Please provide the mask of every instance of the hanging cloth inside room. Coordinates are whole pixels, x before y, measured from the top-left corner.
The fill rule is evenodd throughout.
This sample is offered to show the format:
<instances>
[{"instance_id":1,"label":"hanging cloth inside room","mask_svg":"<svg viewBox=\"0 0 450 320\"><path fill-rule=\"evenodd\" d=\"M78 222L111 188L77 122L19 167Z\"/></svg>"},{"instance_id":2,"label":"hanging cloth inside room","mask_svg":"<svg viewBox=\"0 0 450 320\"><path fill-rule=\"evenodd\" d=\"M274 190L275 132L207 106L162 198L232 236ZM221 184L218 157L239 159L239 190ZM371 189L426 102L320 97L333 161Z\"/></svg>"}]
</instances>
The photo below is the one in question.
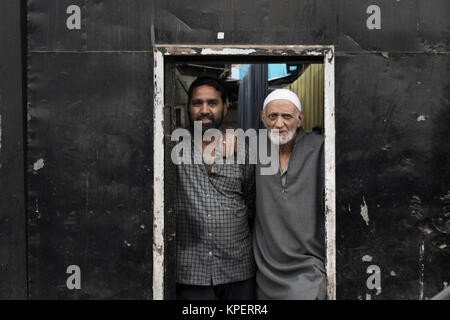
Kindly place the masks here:
<instances>
[{"instance_id":1,"label":"hanging cloth inside room","mask_svg":"<svg viewBox=\"0 0 450 320\"><path fill-rule=\"evenodd\" d=\"M240 83L238 99L238 120L239 128L243 129L244 131L250 128L256 129L263 128L260 118L260 112L262 108L264 100L268 93L268 71L267 64L251 64L247 73Z\"/></svg>"},{"instance_id":2,"label":"hanging cloth inside room","mask_svg":"<svg viewBox=\"0 0 450 320\"><path fill-rule=\"evenodd\" d=\"M308 132L313 130L315 128L321 133L323 132L324 124L324 68L323 64L311 64L296 81L286 87L286 88L291 90L297 94L302 104L302 110L304 114L304 119L302 125L303 129Z\"/></svg>"}]
</instances>

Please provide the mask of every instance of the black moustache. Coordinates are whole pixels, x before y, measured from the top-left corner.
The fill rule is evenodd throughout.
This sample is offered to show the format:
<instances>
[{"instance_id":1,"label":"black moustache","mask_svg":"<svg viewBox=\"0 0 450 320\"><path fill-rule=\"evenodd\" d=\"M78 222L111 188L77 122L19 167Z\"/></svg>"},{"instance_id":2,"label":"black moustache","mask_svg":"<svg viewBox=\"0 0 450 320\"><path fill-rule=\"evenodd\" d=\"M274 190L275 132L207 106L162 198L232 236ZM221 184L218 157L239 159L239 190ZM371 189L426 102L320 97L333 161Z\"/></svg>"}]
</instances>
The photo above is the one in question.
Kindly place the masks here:
<instances>
[{"instance_id":1,"label":"black moustache","mask_svg":"<svg viewBox=\"0 0 450 320\"><path fill-rule=\"evenodd\" d=\"M208 119L213 121L215 119L213 117L207 116L202 116L195 119L198 120Z\"/></svg>"}]
</instances>

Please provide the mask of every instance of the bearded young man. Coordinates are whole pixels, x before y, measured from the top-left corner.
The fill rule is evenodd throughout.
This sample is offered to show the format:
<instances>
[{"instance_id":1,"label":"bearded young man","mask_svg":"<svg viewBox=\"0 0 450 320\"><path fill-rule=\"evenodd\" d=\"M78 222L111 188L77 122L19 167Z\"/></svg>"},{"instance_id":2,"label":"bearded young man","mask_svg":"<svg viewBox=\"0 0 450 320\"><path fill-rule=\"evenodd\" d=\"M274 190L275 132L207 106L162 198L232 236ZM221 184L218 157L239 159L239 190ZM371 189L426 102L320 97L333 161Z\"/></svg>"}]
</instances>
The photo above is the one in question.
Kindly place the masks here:
<instances>
[{"instance_id":1,"label":"bearded young man","mask_svg":"<svg viewBox=\"0 0 450 320\"><path fill-rule=\"evenodd\" d=\"M177 220L176 224L177 276L177 299L190 300L246 300L255 298L255 285L254 281L255 267L250 229L250 220L254 215L255 180L253 164L223 163L209 162L216 154L210 154L205 150L211 142L190 140L190 164L177 165L176 210ZM228 107L227 91L223 83L216 79L203 77L193 81L188 92L188 112L193 136L202 134L208 129L220 129ZM194 121L201 121L201 129L194 125Z\"/></svg>"},{"instance_id":2,"label":"bearded young man","mask_svg":"<svg viewBox=\"0 0 450 320\"><path fill-rule=\"evenodd\" d=\"M323 178L324 171L323 136L313 133L306 133L301 127L303 116L300 101L295 93L286 89L277 89L268 95L264 102L261 118L268 131L269 141L279 147L279 170L273 175L261 175L261 163L256 166L256 208L254 244L254 251L257 268L256 278L258 299L285 299L292 300L315 299L324 299L326 292L326 280L324 264L324 241Z\"/></svg>"}]
</instances>

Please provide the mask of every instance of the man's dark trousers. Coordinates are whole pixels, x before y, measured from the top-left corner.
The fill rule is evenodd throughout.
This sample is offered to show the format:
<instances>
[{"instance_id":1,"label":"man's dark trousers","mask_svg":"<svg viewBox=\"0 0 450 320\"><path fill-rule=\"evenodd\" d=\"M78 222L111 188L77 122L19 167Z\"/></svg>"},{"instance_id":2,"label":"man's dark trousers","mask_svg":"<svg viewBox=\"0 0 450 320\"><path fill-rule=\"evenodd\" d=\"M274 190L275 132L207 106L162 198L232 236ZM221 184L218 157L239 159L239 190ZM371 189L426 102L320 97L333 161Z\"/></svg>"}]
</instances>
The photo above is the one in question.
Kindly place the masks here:
<instances>
[{"instance_id":1,"label":"man's dark trousers","mask_svg":"<svg viewBox=\"0 0 450 320\"><path fill-rule=\"evenodd\" d=\"M191 285L177 284L176 289L177 299L180 300L256 300L255 289L256 287L255 282L255 278L250 278L252 279L242 281L223 284L212 286L201 286Z\"/></svg>"}]
</instances>

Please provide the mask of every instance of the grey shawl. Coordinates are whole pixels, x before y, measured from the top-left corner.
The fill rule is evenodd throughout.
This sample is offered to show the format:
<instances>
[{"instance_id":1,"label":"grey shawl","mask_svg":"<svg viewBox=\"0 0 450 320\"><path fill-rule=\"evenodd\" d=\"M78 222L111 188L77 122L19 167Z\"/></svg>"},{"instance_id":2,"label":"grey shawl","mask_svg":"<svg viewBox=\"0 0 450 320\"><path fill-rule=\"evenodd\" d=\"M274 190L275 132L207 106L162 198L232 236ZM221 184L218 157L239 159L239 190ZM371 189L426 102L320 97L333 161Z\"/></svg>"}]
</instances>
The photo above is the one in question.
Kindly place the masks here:
<instances>
[{"instance_id":1,"label":"grey shawl","mask_svg":"<svg viewBox=\"0 0 450 320\"><path fill-rule=\"evenodd\" d=\"M256 168L256 213L254 229L254 252L257 265L257 288L258 299L324 299L326 291L326 281L324 263L324 212L323 208L324 172L323 136L313 133L306 133L300 128L296 137L293 151L290 157L285 188L283 188L279 171L274 175L260 175L260 163Z\"/></svg>"}]
</instances>

